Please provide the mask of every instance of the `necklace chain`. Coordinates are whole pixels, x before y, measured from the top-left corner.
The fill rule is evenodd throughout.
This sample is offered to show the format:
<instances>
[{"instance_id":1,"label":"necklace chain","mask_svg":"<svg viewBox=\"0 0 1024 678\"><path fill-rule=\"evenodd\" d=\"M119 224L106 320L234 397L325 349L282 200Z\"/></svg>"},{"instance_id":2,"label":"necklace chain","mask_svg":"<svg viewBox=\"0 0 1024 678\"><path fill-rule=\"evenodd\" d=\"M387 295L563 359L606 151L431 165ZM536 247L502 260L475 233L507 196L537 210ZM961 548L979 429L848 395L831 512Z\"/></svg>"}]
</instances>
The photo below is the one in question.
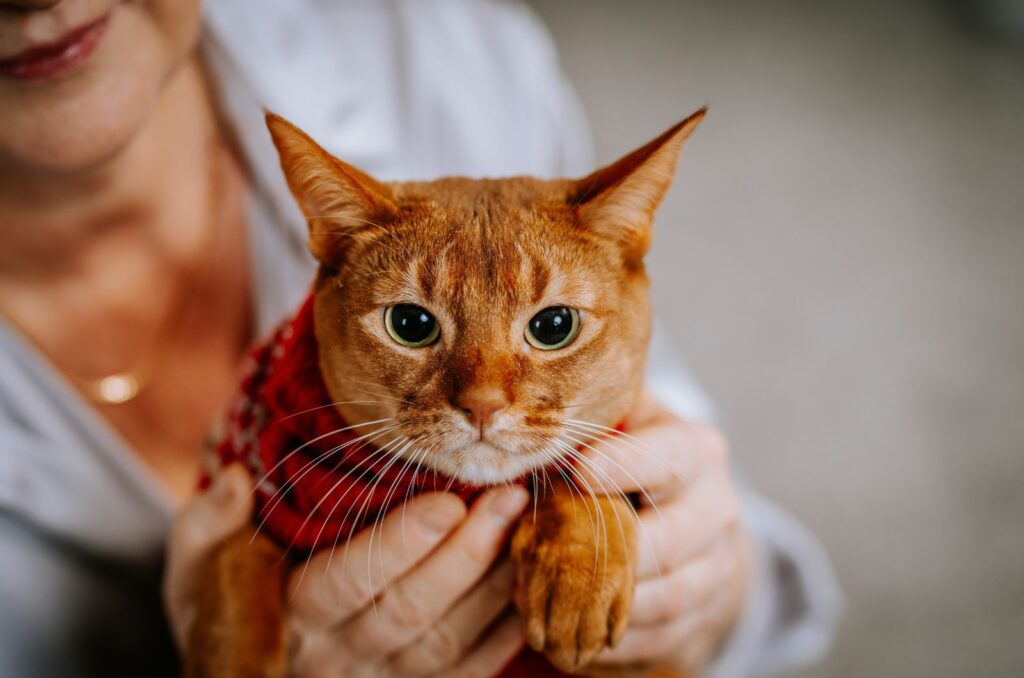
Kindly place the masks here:
<instances>
[{"instance_id":1,"label":"necklace chain","mask_svg":"<svg viewBox=\"0 0 1024 678\"><path fill-rule=\"evenodd\" d=\"M198 261L182 274L179 284L179 290L153 344L126 369L95 378L82 377L62 368L57 369L91 401L99 405L121 405L134 400L149 384L158 362L156 352L160 348L162 339L178 332L188 308L205 285L200 283L199 278L210 276L216 239L213 232L224 205L226 175L225 160L219 151L225 151L230 157L230 152L214 143L215 152L211 154L211 160L207 223L203 225L202 241ZM31 338L26 329L12 318L11 314L0 307L0 313L27 338ZM193 294L187 293L190 287Z\"/></svg>"}]
</instances>

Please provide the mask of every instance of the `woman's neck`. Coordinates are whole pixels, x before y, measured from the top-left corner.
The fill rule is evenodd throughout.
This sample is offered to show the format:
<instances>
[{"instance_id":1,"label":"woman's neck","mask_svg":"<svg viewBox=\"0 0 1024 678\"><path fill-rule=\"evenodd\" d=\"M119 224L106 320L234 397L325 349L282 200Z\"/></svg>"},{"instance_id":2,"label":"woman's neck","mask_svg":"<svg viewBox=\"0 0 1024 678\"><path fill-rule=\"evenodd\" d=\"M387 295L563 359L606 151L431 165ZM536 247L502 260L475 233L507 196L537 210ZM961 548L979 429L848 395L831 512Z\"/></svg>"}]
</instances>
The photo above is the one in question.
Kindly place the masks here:
<instances>
[{"instance_id":1,"label":"woman's neck","mask_svg":"<svg viewBox=\"0 0 1024 678\"><path fill-rule=\"evenodd\" d=\"M245 176L224 136L197 60L180 69L161 94L146 125L116 157L91 170L67 177L0 176L0 310L74 383L80 384L152 364L139 397L122 404L96 407L176 497L184 497L194 485L201 442L214 415L233 388L238 360L249 338L249 277L245 230Z\"/></svg>"},{"instance_id":2,"label":"woman's neck","mask_svg":"<svg viewBox=\"0 0 1024 678\"><path fill-rule=\"evenodd\" d=\"M91 377L121 371L148 351L158 350L163 328L199 264L211 258L211 237L227 227L210 206L219 201L239 201L238 189L222 196L210 181L218 172L238 175L238 168L223 138L199 62L195 59L179 69L160 95L146 124L117 156L90 170L70 176L0 176L0 309L68 373ZM237 214L238 205L226 205Z\"/></svg>"},{"instance_id":3,"label":"woman's neck","mask_svg":"<svg viewBox=\"0 0 1024 678\"><path fill-rule=\"evenodd\" d=\"M52 276L60 277L77 268L78 263L91 252L138 243L141 235L153 247L182 248L181 232L169 239L159 231L161 214L173 208L175 194L185 191L197 167L207 167L210 144L216 140L218 127L197 58L179 68L154 104L151 116L125 147L95 167L63 175L43 174L5 169L0 172L0 281L28 277L38 282ZM133 231L136 237L125 237Z\"/></svg>"}]
</instances>

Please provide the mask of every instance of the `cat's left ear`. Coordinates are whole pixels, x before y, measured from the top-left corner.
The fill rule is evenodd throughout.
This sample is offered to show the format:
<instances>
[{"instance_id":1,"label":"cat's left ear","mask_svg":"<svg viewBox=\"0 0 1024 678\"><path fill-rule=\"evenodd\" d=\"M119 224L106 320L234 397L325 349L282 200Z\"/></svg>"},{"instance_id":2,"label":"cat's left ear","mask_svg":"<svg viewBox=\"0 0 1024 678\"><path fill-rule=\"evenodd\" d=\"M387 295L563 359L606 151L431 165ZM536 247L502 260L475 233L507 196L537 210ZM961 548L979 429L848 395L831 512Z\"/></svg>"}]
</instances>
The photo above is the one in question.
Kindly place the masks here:
<instances>
[{"instance_id":1,"label":"cat's left ear","mask_svg":"<svg viewBox=\"0 0 1024 678\"><path fill-rule=\"evenodd\" d=\"M620 242L629 257L641 258L650 246L654 213L673 180L681 148L706 114L705 106L647 144L607 166L576 182L569 201L576 209L581 225Z\"/></svg>"},{"instance_id":2,"label":"cat's left ear","mask_svg":"<svg viewBox=\"0 0 1024 678\"><path fill-rule=\"evenodd\" d=\"M266 123L279 154L281 165L290 188L307 220L309 231L309 247L314 256L324 264L335 265L341 262L345 249L353 240L384 228L398 211L389 188L356 168L341 161L322 148L310 137L296 126L278 115L266 112Z\"/></svg>"}]
</instances>

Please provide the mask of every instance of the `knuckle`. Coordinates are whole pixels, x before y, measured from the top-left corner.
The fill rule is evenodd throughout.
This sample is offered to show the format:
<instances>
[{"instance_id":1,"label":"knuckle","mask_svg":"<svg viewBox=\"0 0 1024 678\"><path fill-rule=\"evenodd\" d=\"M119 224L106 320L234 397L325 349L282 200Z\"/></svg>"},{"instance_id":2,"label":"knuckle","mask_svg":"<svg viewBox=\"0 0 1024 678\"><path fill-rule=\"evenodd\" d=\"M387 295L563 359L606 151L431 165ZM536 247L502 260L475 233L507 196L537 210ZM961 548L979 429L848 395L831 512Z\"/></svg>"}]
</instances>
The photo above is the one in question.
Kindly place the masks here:
<instances>
[{"instance_id":1,"label":"knuckle","mask_svg":"<svg viewBox=\"0 0 1024 678\"><path fill-rule=\"evenodd\" d=\"M422 636L416 645L400 653L394 662L394 666L400 675L434 675L442 669L455 663L461 655L463 647L459 637L449 625L443 622L438 622L432 629Z\"/></svg>"},{"instance_id":2,"label":"knuckle","mask_svg":"<svg viewBox=\"0 0 1024 678\"><path fill-rule=\"evenodd\" d=\"M207 530L190 514L186 513L179 517L172 526L170 541L174 550L190 554L204 550L210 541L207 534Z\"/></svg>"},{"instance_id":3,"label":"knuckle","mask_svg":"<svg viewBox=\"0 0 1024 678\"><path fill-rule=\"evenodd\" d=\"M324 651L323 643L315 641L305 635L292 639L293 646L291 663L293 675L303 678L319 678L328 676L339 660L336 652L328 653Z\"/></svg>"},{"instance_id":4,"label":"knuckle","mask_svg":"<svg viewBox=\"0 0 1024 678\"><path fill-rule=\"evenodd\" d=\"M474 533L469 535L462 547L463 557L467 559L469 564L476 568L485 568L492 563L497 554L497 543L500 538L500 533L496 527L480 525Z\"/></svg>"},{"instance_id":5,"label":"knuckle","mask_svg":"<svg viewBox=\"0 0 1024 678\"><path fill-rule=\"evenodd\" d=\"M412 595L408 588L399 584L388 590L382 597L378 606L384 618L385 624L394 628L416 630L427 627L432 621L424 604L420 598Z\"/></svg>"},{"instance_id":6,"label":"knuckle","mask_svg":"<svg viewBox=\"0 0 1024 678\"><path fill-rule=\"evenodd\" d=\"M324 606L341 606L349 610L357 609L370 602L373 596L372 589L372 584L369 577L365 579L350 574L344 566L346 559L342 553L337 553L335 558L329 560L321 565L312 567L307 576L312 575L321 582L322 595L317 595ZM316 573L312 570L320 570L322 575Z\"/></svg>"},{"instance_id":7,"label":"knuckle","mask_svg":"<svg viewBox=\"0 0 1024 678\"><path fill-rule=\"evenodd\" d=\"M670 595L665 597L661 600L662 608L668 617L673 617L682 609L686 607L692 594L690 583L685 568L681 568L670 578L669 585Z\"/></svg>"},{"instance_id":8,"label":"knuckle","mask_svg":"<svg viewBox=\"0 0 1024 678\"><path fill-rule=\"evenodd\" d=\"M441 622L434 627L426 639L429 661L436 669L455 662L462 653L462 643L460 638L448 624Z\"/></svg>"},{"instance_id":9,"label":"knuckle","mask_svg":"<svg viewBox=\"0 0 1024 678\"><path fill-rule=\"evenodd\" d=\"M728 442L724 435L718 428L706 424L700 426L698 430L702 446L711 459L716 462L726 462L729 456L729 447Z\"/></svg>"},{"instance_id":10,"label":"knuckle","mask_svg":"<svg viewBox=\"0 0 1024 678\"><path fill-rule=\"evenodd\" d=\"M724 515L726 528L738 528L742 520L742 507L738 495L730 489L724 503Z\"/></svg>"},{"instance_id":11,"label":"knuckle","mask_svg":"<svg viewBox=\"0 0 1024 678\"><path fill-rule=\"evenodd\" d=\"M351 578L335 570L327 573L323 580L324 594L323 603L330 606L342 605L347 609L352 609L360 607L371 599L368 582L363 582L356 578Z\"/></svg>"}]
</instances>

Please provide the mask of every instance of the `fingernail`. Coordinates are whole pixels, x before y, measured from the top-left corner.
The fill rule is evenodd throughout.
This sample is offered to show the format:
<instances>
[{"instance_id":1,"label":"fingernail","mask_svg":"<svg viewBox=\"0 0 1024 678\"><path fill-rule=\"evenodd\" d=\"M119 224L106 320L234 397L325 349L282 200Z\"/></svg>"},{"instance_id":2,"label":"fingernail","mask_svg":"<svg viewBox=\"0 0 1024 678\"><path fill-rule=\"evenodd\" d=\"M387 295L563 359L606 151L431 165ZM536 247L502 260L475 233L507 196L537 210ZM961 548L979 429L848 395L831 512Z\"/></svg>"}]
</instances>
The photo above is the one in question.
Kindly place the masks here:
<instances>
[{"instance_id":1,"label":"fingernail","mask_svg":"<svg viewBox=\"0 0 1024 678\"><path fill-rule=\"evenodd\" d=\"M432 534L445 534L451 531L458 523L465 513L464 505L450 501L437 501L434 506L423 507L418 517L419 522Z\"/></svg>"},{"instance_id":2,"label":"fingernail","mask_svg":"<svg viewBox=\"0 0 1024 678\"><path fill-rule=\"evenodd\" d=\"M493 498L490 508L493 514L505 521L511 520L519 516L526 504L529 498L528 492L522 487L518 486L506 489Z\"/></svg>"}]
</instances>

